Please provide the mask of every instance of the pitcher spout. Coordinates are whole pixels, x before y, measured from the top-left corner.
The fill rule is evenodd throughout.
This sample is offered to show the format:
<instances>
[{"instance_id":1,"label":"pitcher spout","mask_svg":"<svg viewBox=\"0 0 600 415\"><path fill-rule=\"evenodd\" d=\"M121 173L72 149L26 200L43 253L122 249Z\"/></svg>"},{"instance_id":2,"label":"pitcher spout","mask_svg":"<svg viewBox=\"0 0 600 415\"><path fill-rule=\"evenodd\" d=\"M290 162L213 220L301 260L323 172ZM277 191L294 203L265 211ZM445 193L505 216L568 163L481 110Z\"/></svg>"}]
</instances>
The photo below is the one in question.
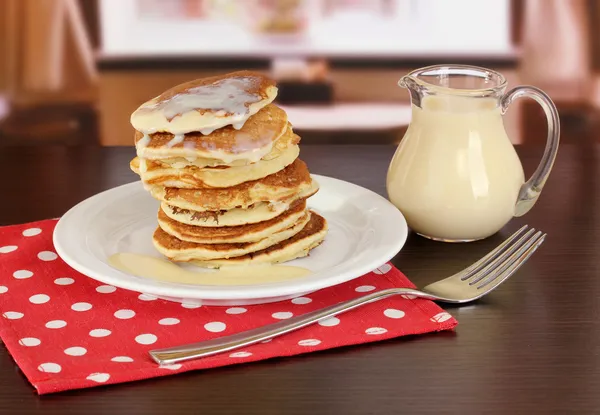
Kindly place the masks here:
<instances>
[{"instance_id":1,"label":"pitcher spout","mask_svg":"<svg viewBox=\"0 0 600 415\"><path fill-rule=\"evenodd\" d=\"M412 78L408 75L404 76L399 80L397 84L402 88L409 88L409 83L411 79Z\"/></svg>"},{"instance_id":2,"label":"pitcher spout","mask_svg":"<svg viewBox=\"0 0 600 415\"><path fill-rule=\"evenodd\" d=\"M422 97L422 86L419 85L418 79L410 74L404 76L398 81L398 85L402 88L408 89L411 98L411 102L416 105L419 105L420 101Z\"/></svg>"}]
</instances>

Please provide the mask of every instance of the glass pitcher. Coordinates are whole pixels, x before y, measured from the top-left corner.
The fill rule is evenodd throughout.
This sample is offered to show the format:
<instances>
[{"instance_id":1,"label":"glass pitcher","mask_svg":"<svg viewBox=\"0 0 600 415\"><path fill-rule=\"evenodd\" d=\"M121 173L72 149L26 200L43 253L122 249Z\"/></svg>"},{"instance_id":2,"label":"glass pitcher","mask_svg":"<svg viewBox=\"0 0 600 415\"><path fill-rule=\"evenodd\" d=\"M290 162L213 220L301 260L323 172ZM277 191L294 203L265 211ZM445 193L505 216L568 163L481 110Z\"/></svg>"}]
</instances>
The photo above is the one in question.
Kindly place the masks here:
<instances>
[{"instance_id":1,"label":"glass pitcher","mask_svg":"<svg viewBox=\"0 0 600 415\"><path fill-rule=\"evenodd\" d=\"M514 216L521 216L528 212L535 203L550 172L559 146L559 119L557 110L550 98L542 90L529 86L519 86L505 93L506 80L500 73L484 68L460 65L438 65L413 71L399 80L399 86L409 89L412 106L412 120L390 164L387 179L387 189L390 200L404 215L410 227L419 234L432 239L450 242L466 242L485 238L497 232ZM541 105L548 120L548 132L546 148L540 164L531 178L525 183L523 168L504 127L502 116L514 100L521 97L530 97Z\"/></svg>"}]
</instances>

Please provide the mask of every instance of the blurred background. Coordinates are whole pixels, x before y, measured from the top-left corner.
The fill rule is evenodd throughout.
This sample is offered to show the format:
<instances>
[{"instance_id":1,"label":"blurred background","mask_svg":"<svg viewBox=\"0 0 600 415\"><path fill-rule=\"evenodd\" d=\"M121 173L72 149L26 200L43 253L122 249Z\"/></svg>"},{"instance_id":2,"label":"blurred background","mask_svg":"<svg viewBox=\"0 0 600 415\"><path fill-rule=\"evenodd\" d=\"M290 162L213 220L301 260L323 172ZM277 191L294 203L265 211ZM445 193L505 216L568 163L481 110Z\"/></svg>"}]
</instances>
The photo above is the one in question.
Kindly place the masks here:
<instances>
[{"instance_id":1,"label":"blurred background","mask_svg":"<svg viewBox=\"0 0 600 415\"><path fill-rule=\"evenodd\" d=\"M600 2L595 0L63 0L0 0L0 145L56 144L75 145L131 145L134 139L128 116L138 105L173 85L195 78L247 68L269 73L280 82L280 102L305 143L393 143L399 141L411 118L408 93L396 85L399 78L416 68L439 63L458 63L484 66L503 72L511 86L530 83L543 89L557 102L563 124L563 137L574 143L600 137L597 114L600 107ZM546 123L535 103L520 102L510 109L505 122L514 143L544 142Z\"/></svg>"}]
</instances>

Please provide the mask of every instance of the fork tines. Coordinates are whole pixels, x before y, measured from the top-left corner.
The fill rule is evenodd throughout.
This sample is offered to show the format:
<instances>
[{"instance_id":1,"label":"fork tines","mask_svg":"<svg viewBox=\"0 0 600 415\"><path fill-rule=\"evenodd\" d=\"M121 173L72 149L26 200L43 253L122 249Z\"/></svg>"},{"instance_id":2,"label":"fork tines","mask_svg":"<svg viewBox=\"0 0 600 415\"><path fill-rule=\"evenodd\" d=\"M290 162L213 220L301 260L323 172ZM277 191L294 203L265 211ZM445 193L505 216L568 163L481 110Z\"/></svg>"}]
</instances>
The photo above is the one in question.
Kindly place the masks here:
<instances>
[{"instance_id":1,"label":"fork tines","mask_svg":"<svg viewBox=\"0 0 600 415\"><path fill-rule=\"evenodd\" d=\"M533 228L529 229L526 224L495 249L468 268L464 270L460 278L463 281L468 281L469 285L476 285L477 290L485 287L495 281L497 285L510 276L527 260L544 241L546 234Z\"/></svg>"}]
</instances>

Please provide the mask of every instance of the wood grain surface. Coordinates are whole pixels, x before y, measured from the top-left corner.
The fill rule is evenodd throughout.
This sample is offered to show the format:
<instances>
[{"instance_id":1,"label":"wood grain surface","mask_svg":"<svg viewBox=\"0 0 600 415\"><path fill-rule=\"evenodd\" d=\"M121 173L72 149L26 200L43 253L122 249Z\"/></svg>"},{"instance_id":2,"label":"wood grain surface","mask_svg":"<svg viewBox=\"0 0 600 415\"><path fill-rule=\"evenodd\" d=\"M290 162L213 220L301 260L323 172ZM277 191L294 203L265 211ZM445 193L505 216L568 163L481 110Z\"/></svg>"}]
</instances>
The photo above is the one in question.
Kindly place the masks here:
<instances>
[{"instance_id":1,"label":"wood grain surface","mask_svg":"<svg viewBox=\"0 0 600 415\"><path fill-rule=\"evenodd\" d=\"M577 414L600 413L600 209L598 149L592 145L562 146L553 171L539 202L527 216L512 221L502 232L484 241L470 244L446 244L429 241L412 234L394 262L419 287L467 267L525 222L548 233L547 241L529 262L504 285L481 301L467 306L447 308L459 321L457 331L404 338L362 346L343 348L291 358L283 358L133 383L37 397L4 348L0 346L0 414L196 414L390 414L437 413L490 414ZM99 192L136 179L127 167L133 148L59 147L5 147L0 154L0 226L60 216L76 203ZM304 146L301 155L313 172L343 179L385 194L385 173L395 148L387 146ZM517 149L529 174L534 169L543 149L537 147Z\"/></svg>"}]
</instances>

